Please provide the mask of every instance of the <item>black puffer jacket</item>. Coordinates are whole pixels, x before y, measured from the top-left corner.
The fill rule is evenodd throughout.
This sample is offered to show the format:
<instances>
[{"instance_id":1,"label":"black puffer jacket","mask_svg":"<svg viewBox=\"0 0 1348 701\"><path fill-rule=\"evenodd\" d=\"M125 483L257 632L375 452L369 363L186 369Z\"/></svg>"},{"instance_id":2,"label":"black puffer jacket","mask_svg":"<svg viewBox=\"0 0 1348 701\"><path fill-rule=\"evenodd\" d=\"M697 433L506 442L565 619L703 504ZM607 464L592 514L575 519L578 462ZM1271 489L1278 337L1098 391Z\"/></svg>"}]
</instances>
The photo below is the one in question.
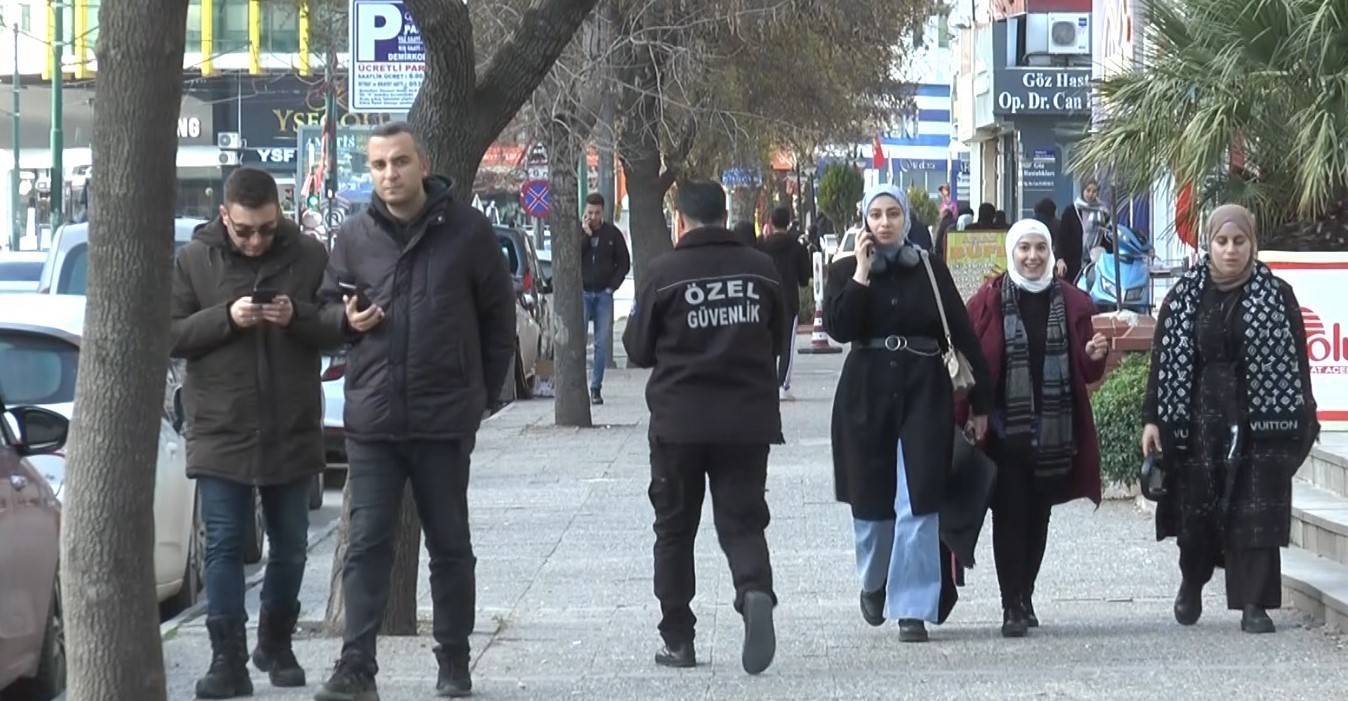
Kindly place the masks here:
<instances>
[{"instance_id":1,"label":"black puffer jacket","mask_svg":"<svg viewBox=\"0 0 1348 701\"><path fill-rule=\"evenodd\" d=\"M421 215L411 222L398 222L376 196L367 210L344 222L337 235L324 288L324 321L348 330L338 281L355 282L386 315L380 324L364 334L354 334L346 371L345 434L351 439L375 441L450 440L472 436L477 430L489 399L502 387L516 348L515 291L496 236L487 218L469 205L452 200L447 178L427 179L429 198Z\"/></svg>"}]
</instances>

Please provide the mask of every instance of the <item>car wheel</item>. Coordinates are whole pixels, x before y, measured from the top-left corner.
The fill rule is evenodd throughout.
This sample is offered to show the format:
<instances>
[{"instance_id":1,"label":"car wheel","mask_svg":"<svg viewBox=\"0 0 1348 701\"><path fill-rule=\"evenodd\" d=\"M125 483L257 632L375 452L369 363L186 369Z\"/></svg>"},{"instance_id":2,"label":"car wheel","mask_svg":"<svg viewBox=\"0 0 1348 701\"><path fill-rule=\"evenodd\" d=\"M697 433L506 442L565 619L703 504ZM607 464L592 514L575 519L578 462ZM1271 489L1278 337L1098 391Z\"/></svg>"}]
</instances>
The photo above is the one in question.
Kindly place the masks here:
<instances>
[{"instance_id":1,"label":"car wheel","mask_svg":"<svg viewBox=\"0 0 1348 701\"><path fill-rule=\"evenodd\" d=\"M316 510L322 507L324 495L324 474L321 471L312 478L310 489L308 506L310 510Z\"/></svg>"},{"instance_id":2,"label":"car wheel","mask_svg":"<svg viewBox=\"0 0 1348 701\"><path fill-rule=\"evenodd\" d=\"M249 519L245 527L243 559L245 564L254 564L260 561L263 556L265 533L266 532L264 514L261 503L260 493L256 488L252 491L254 495L253 504L253 517Z\"/></svg>"},{"instance_id":3,"label":"car wheel","mask_svg":"<svg viewBox=\"0 0 1348 701\"><path fill-rule=\"evenodd\" d=\"M48 621L41 649L37 674L33 677L17 680L9 687L3 690L4 701L50 701L63 694L66 688L66 678L67 672L63 616L58 578L54 589Z\"/></svg>"},{"instance_id":4,"label":"car wheel","mask_svg":"<svg viewBox=\"0 0 1348 701\"><path fill-rule=\"evenodd\" d=\"M513 376L515 385L515 390L516 398L523 400L531 399L533 396L533 387L527 375L519 352L517 351L513 362L514 368Z\"/></svg>"},{"instance_id":5,"label":"car wheel","mask_svg":"<svg viewBox=\"0 0 1348 701\"><path fill-rule=\"evenodd\" d=\"M204 584L204 560L206 537L204 521L201 516L200 495L196 494L195 499L191 534L189 539L187 559L181 588L165 605L175 615L193 605L199 600Z\"/></svg>"}]
</instances>

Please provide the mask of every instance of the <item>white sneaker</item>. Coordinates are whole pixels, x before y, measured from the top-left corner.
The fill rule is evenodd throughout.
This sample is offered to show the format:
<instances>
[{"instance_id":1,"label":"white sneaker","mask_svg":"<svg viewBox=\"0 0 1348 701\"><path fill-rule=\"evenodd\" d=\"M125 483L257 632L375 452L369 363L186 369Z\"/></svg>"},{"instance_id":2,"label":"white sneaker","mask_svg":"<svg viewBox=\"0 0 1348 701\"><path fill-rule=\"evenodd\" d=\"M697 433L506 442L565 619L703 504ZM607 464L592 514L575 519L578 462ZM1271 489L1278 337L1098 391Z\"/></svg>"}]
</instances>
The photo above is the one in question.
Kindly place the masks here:
<instances>
[{"instance_id":1,"label":"white sneaker","mask_svg":"<svg viewBox=\"0 0 1348 701\"><path fill-rule=\"evenodd\" d=\"M783 388L779 388L779 401L794 401L795 399L794 395L787 389Z\"/></svg>"}]
</instances>

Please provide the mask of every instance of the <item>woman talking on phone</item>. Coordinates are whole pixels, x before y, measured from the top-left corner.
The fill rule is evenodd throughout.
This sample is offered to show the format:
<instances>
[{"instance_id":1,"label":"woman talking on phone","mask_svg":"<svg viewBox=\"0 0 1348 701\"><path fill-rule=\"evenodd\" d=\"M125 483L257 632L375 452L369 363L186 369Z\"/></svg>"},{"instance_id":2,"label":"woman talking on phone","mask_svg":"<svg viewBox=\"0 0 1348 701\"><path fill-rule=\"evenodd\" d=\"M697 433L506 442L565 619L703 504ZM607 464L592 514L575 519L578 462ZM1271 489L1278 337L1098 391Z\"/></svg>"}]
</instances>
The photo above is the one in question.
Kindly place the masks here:
<instances>
[{"instance_id":1,"label":"woman talking on phone","mask_svg":"<svg viewBox=\"0 0 1348 701\"><path fill-rule=\"evenodd\" d=\"M940 541L938 518L952 461L955 399L950 374L943 359L949 340L968 360L973 377L971 431L981 439L992 400L989 374L962 300L947 267L906 240L912 221L906 194L893 185L879 185L863 199L863 228L858 237L856 255L833 263L828 272L823 311L824 328L835 341L852 344L837 386L831 426L836 498L852 507L862 618L875 627L897 618L902 642L927 641L926 622L941 623L955 599L951 558Z\"/></svg>"}]
</instances>

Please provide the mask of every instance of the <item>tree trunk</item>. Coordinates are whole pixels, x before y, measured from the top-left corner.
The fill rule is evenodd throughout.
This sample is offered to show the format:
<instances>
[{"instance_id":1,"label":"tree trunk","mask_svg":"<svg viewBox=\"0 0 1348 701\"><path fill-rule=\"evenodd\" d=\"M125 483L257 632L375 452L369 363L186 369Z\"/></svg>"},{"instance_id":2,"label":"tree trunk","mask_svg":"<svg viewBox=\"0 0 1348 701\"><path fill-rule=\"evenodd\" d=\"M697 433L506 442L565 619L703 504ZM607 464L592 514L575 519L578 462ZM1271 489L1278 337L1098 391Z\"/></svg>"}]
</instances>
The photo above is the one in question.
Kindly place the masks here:
<instances>
[{"instance_id":1,"label":"tree trunk","mask_svg":"<svg viewBox=\"0 0 1348 701\"><path fill-rule=\"evenodd\" d=\"M76 390L80 400L72 428L61 549L61 576L68 677L68 700L99 701L110 699L164 700L167 694L154 577L154 511L155 467L167 364L176 187L176 110L161 106L181 104L187 0L122 0L103 4L98 17L103 34L95 47L100 70L91 158L101 177L94 178L89 240L88 299Z\"/></svg>"},{"instance_id":2,"label":"tree trunk","mask_svg":"<svg viewBox=\"0 0 1348 701\"><path fill-rule=\"evenodd\" d=\"M731 205L730 220L736 223L743 221L755 221L755 217L759 192L758 188L740 187L731 190ZM755 233L758 234L760 227L755 222Z\"/></svg>"},{"instance_id":3,"label":"tree trunk","mask_svg":"<svg viewBox=\"0 0 1348 701\"><path fill-rule=\"evenodd\" d=\"M417 631L417 587L419 579L420 525L409 482L404 491L400 517L395 543L396 547L389 595L380 631L380 635L415 635ZM351 482L349 475L343 487L342 507L330 579L330 592L323 627L325 634L341 637L345 631L345 605L343 579L349 537Z\"/></svg>"},{"instance_id":4,"label":"tree trunk","mask_svg":"<svg viewBox=\"0 0 1348 701\"><path fill-rule=\"evenodd\" d=\"M555 166L550 171L551 205L548 221L553 233L553 311L558 324L554 335L555 359L555 424L561 426L590 427L592 423L586 368L587 342L583 313L581 266L582 233L579 222L578 184L574 167L581 153L578 138L560 119L549 127L549 155Z\"/></svg>"},{"instance_id":5,"label":"tree trunk","mask_svg":"<svg viewBox=\"0 0 1348 701\"><path fill-rule=\"evenodd\" d=\"M655 257L672 249L673 245L664 212L664 199L671 185L663 176L658 143L654 143L654 133L643 130L649 137L639 137L639 145L622 149L622 160L629 199L630 232L634 279L639 287L650 263Z\"/></svg>"}]
</instances>

